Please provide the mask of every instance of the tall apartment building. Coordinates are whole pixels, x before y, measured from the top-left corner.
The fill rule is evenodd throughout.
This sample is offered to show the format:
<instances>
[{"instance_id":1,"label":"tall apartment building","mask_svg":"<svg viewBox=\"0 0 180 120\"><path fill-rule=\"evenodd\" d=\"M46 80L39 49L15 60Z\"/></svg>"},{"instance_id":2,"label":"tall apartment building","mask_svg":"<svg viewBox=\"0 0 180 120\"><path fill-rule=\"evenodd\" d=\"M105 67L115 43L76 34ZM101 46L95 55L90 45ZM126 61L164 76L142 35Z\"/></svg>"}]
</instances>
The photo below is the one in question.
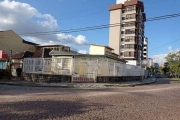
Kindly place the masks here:
<instances>
[{"instance_id":1,"label":"tall apartment building","mask_svg":"<svg viewBox=\"0 0 180 120\"><path fill-rule=\"evenodd\" d=\"M143 59L146 60L147 60L148 56L148 38L145 37L144 39L143 50Z\"/></svg>"},{"instance_id":2,"label":"tall apartment building","mask_svg":"<svg viewBox=\"0 0 180 120\"><path fill-rule=\"evenodd\" d=\"M141 64L141 60L143 60L144 32L144 23L146 20L146 16L144 12L144 5L142 1L136 0L116 0L120 2L120 3L113 5L109 7L110 15L110 24L115 25L116 23L116 26L114 27L110 27L109 32L109 46L114 49L114 52L119 55L121 59L124 59L129 62L127 64L139 65Z\"/></svg>"}]
</instances>

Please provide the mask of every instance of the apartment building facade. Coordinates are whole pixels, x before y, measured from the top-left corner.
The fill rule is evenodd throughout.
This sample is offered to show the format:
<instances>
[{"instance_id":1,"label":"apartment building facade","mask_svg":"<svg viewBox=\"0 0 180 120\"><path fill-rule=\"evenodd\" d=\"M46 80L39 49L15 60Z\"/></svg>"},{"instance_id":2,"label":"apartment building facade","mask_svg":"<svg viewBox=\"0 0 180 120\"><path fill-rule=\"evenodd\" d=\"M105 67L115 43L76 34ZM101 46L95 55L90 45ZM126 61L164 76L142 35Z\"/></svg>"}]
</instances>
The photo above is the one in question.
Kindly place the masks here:
<instances>
[{"instance_id":1,"label":"apartment building facade","mask_svg":"<svg viewBox=\"0 0 180 120\"><path fill-rule=\"evenodd\" d=\"M129 62L129 64L137 65L139 66L144 58L143 54L144 34L144 23L146 20L146 15L144 12L144 3L138 0L128 0L130 1L125 1L120 3L120 4L113 5L109 7L110 15L110 24L116 27L110 27L109 32L109 46L114 49L114 52L119 55L121 59L124 59Z\"/></svg>"},{"instance_id":2,"label":"apartment building facade","mask_svg":"<svg viewBox=\"0 0 180 120\"><path fill-rule=\"evenodd\" d=\"M146 37L144 38L143 51L143 59L146 60L147 60L148 56L148 38Z\"/></svg>"}]
</instances>

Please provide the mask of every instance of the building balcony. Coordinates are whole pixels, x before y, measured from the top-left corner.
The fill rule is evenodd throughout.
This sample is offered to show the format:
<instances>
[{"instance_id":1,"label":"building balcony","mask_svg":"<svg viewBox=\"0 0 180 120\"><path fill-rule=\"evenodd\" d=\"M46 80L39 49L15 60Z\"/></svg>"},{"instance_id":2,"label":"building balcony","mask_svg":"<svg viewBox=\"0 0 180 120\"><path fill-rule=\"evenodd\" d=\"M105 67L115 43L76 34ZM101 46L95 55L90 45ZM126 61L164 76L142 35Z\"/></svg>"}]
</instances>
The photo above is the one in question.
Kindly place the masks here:
<instances>
[{"instance_id":1,"label":"building balcony","mask_svg":"<svg viewBox=\"0 0 180 120\"><path fill-rule=\"evenodd\" d=\"M129 55L124 55L123 59L124 58L135 58L135 56L134 55L128 56Z\"/></svg>"},{"instance_id":2,"label":"building balcony","mask_svg":"<svg viewBox=\"0 0 180 120\"><path fill-rule=\"evenodd\" d=\"M136 18L131 18L127 19L127 18L123 21L126 22L136 21Z\"/></svg>"},{"instance_id":3,"label":"building balcony","mask_svg":"<svg viewBox=\"0 0 180 120\"><path fill-rule=\"evenodd\" d=\"M135 51L135 48L124 48L124 51Z\"/></svg>"},{"instance_id":4,"label":"building balcony","mask_svg":"<svg viewBox=\"0 0 180 120\"><path fill-rule=\"evenodd\" d=\"M125 45L126 43L130 43L135 44L135 40L124 40Z\"/></svg>"},{"instance_id":5,"label":"building balcony","mask_svg":"<svg viewBox=\"0 0 180 120\"><path fill-rule=\"evenodd\" d=\"M132 34L124 34L124 37L129 37L127 36L131 37L131 36L135 37L137 35L134 33Z\"/></svg>"},{"instance_id":6,"label":"building balcony","mask_svg":"<svg viewBox=\"0 0 180 120\"><path fill-rule=\"evenodd\" d=\"M124 14L130 14L137 13L136 10L131 10L129 11L125 10Z\"/></svg>"},{"instance_id":7,"label":"building balcony","mask_svg":"<svg viewBox=\"0 0 180 120\"><path fill-rule=\"evenodd\" d=\"M134 26L125 26L122 28L127 29L136 29L136 28L135 24Z\"/></svg>"}]
</instances>

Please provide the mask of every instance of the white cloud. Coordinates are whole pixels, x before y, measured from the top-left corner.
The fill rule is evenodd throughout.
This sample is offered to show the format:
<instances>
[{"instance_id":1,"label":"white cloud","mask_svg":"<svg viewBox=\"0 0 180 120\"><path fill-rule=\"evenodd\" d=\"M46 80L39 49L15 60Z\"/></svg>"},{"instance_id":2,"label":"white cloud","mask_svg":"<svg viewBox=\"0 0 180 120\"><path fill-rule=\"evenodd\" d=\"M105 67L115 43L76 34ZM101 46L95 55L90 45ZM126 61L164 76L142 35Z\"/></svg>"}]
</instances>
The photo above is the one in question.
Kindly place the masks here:
<instances>
[{"instance_id":1,"label":"white cloud","mask_svg":"<svg viewBox=\"0 0 180 120\"><path fill-rule=\"evenodd\" d=\"M85 50L79 50L78 52L82 54L87 54L87 51Z\"/></svg>"},{"instance_id":2,"label":"white cloud","mask_svg":"<svg viewBox=\"0 0 180 120\"><path fill-rule=\"evenodd\" d=\"M180 49L173 50L172 46L170 46L168 47L169 53L165 54L161 54L152 56L153 62L155 63L159 63L159 65L162 65L165 61L166 63L165 57L170 53L172 53L180 51Z\"/></svg>"},{"instance_id":3,"label":"white cloud","mask_svg":"<svg viewBox=\"0 0 180 120\"><path fill-rule=\"evenodd\" d=\"M159 63L159 65L165 64L163 63L166 62L165 57L168 55L166 54L158 54L160 55L156 55L152 56L153 62L155 63Z\"/></svg>"},{"instance_id":4,"label":"white cloud","mask_svg":"<svg viewBox=\"0 0 180 120\"><path fill-rule=\"evenodd\" d=\"M171 53L175 53L179 51L180 51L180 49L178 48L175 50L173 50L172 46L169 46L168 48L170 52Z\"/></svg>"},{"instance_id":5,"label":"white cloud","mask_svg":"<svg viewBox=\"0 0 180 120\"><path fill-rule=\"evenodd\" d=\"M126 0L116 0L116 4L124 4L125 1L128 1Z\"/></svg>"},{"instance_id":6,"label":"white cloud","mask_svg":"<svg viewBox=\"0 0 180 120\"><path fill-rule=\"evenodd\" d=\"M26 3L17 2L15 1L5 0L1 2L0 3L0 26L0 30L12 30L19 34L31 33L38 32L57 31L59 27L55 18L49 14L44 14L40 13L37 9ZM81 45L88 44L88 41L85 36L81 35L75 36L59 33L59 34L40 35L34 36L26 36L25 39L30 40L33 42L41 44L50 44L48 43L58 44L71 45L69 46L76 45Z\"/></svg>"},{"instance_id":7,"label":"white cloud","mask_svg":"<svg viewBox=\"0 0 180 120\"><path fill-rule=\"evenodd\" d=\"M170 52L171 54L173 51L172 46L169 46L168 49Z\"/></svg>"}]
</instances>

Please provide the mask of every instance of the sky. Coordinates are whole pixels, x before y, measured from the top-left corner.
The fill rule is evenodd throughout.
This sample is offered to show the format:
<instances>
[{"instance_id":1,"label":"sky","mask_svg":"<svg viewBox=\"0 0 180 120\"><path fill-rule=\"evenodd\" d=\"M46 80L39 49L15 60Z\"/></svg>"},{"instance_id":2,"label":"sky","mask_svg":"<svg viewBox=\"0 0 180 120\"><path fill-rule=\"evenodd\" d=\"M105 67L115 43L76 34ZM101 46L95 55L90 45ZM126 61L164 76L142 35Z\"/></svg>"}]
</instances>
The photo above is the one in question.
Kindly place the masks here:
<instances>
[{"instance_id":1,"label":"sky","mask_svg":"<svg viewBox=\"0 0 180 120\"><path fill-rule=\"evenodd\" d=\"M109 24L109 6L116 4L116 0L0 0L0 31L11 30L15 31L17 34L21 35L29 33L45 32L54 31L60 31L94 26L105 25ZM145 35L148 39L148 57L161 64L165 61L164 57L168 54L180 50L180 17L173 18L162 20L147 22L145 24ZM88 53L89 49L89 44L93 44L108 45L109 35L109 28L104 28L106 29L102 29L87 31L82 31L70 33L66 33L59 32L55 34L29 36L22 36L25 40L33 42L40 44L60 44L69 46L78 51L82 53ZM180 0L143 0L147 19L150 18L166 15L180 13L179 7L180 3ZM117 0L122 1L124 0Z\"/></svg>"}]
</instances>

